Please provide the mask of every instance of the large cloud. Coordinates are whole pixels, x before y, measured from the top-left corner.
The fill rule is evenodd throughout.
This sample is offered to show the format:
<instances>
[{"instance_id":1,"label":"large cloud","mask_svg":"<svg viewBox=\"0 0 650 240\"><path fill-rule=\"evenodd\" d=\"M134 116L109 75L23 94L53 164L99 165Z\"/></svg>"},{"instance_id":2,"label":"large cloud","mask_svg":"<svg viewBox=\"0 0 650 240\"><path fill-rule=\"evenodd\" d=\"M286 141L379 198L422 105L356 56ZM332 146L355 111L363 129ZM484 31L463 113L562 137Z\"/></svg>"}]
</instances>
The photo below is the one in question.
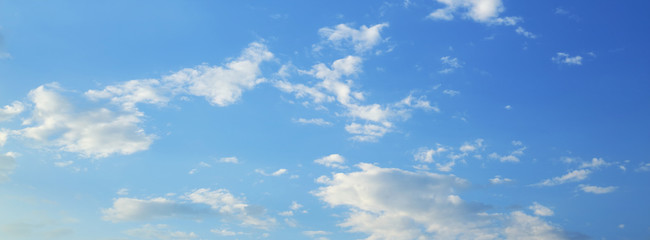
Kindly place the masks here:
<instances>
[{"instance_id":1,"label":"large cloud","mask_svg":"<svg viewBox=\"0 0 650 240\"><path fill-rule=\"evenodd\" d=\"M495 239L499 238L518 239L564 239L562 230L551 225L539 217L530 216L522 212L514 212L510 214L486 214L487 207L481 204L469 202L460 198L459 191L467 188L469 184L466 180L450 175L444 175L425 172L413 172L391 168L382 168L371 164L363 163L358 165L360 171L348 173L335 173L332 178L321 177L319 182L327 184L313 193L331 207L345 207L349 209L347 218L339 225L352 231L368 234L367 239Z\"/></svg>"},{"instance_id":2,"label":"large cloud","mask_svg":"<svg viewBox=\"0 0 650 240\"><path fill-rule=\"evenodd\" d=\"M142 221L166 218L181 218L200 219L210 217L219 216L224 219L236 219L243 225L263 229L267 229L275 224L275 219L265 216L265 212L264 208L247 204L243 198L237 198L225 189L210 190L203 188L188 193L178 200L163 198L162 197L149 199L125 198L119 198L115 199L111 208L102 210L104 220L115 222L132 221Z\"/></svg>"},{"instance_id":3,"label":"large cloud","mask_svg":"<svg viewBox=\"0 0 650 240\"><path fill-rule=\"evenodd\" d=\"M34 106L32 117L27 120L29 126L17 132L21 135L36 140L47 145L53 145L65 151L78 153L86 157L106 157L113 154L131 154L135 152L148 149L155 136L146 134L138 125L141 121L142 114L138 112L114 112L105 108L101 108L83 111L78 110L59 92L63 90L56 84L50 84L41 86L29 92L29 99L33 102Z\"/></svg>"}]
</instances>

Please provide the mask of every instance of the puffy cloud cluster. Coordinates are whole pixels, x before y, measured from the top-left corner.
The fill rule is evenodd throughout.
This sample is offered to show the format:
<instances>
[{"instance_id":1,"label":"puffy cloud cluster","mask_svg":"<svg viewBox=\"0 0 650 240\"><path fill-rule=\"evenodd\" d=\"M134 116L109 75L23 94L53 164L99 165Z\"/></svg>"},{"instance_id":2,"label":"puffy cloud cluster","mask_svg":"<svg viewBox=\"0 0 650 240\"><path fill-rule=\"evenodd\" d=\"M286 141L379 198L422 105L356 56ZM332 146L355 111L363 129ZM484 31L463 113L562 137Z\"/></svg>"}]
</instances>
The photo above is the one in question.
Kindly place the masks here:
<instances>
[{"instance_id":1,"label":"puffy cloud cluster","mask_svg":"<svg viewBox=\"0 0 650 240\"><path fill-rule=\"evenodd\" d=\"M224 106L232 104L240 99L243 91L251 89L265 80L261 76L260 63L273 59L273 55L264 44L254 42L244 49L239 57L221 66L213 66L201 65L194 68L187 68L159 79L132 80L108 86L101 90L90 90L85 92L85 96L92 101L107 100L120 108L116 111L107 107L87 108L81 110L64 95L67 91L55 83L40 86L30 91L28 97L31 102L28 106L32 106L31 116L23 121L24 129L9 131L0 129L0 145L4 144L9 133L36 141L43 146L52 146L61 150L79 154L83 157L101 158L116 154L129 154L148 149L155 139L154 135L145 133L141 125L144 114L137 109L137 104L147 104L166 105L174 96L182 94L204 97L213 105ZM25 104L17 101L0 109L0 121L5 121L26 110Z\"/></svg>"},{"instance_id":2,"label":"puffy cloud cluster","mask_svg":"<svg viewBox=\"0 0 650 240\"><path fill-rule=\"evenodd\" d=\"M26 121L28 127L17 131L21 135L47 145L53 145L65 151L78 153L85 157L106 157L113 154L128 154L147 149L153 141L154 136L145 133L143 129L139 126L142 114L138 112L115 112L105 108L101 108L84 111L78 110L59 92L63 90L56 84L50 84L41 86L31 91L28 96L34 107L31 118Z\"/></svg>"},{"instance_id":3,"label":"puffy cloud cluster","mask_svg":"<svg viewBox=\"0 0 650 240\"><path fill-rule=\"evenodd\" d=\"M472 154L472 157L479 159L482 158L481 152L485 150L484 141L483 139L477 139L472 142L466 142L459 147L457 151L451 147L437 144L436 147L430 148L424 147L419 149L414 155L414 160L424 164L431 164L435 163L437 170L444 172L450 172L455 165L457 161L465 162L465 158ZM417 168L429 169L427 165L422 165Z\"/></svg>"},{"instance_id":4,"label":"puffy cloud cluster","mask_svg":"<svg viewBox=\"0 0 650 240\"><path fill-rule=\"evenodd\" d=\"M540 218L520 212L513 212L508 215L486 213L487 206L465 200L460 197L460 191L467 188L469 184L466 180L450 175L444 175L425 172L413 172L392 168L382 168L371 164L361 163L359 171L347 173L335 173L332 178L321 177L319 181L325 185L312 193L332 207L344 207L348 209L347 218L339 225L353 232L365 233L369 236L365 239L528 239L565 239L563 232Z\"/></svg>"},{"instance_id":5,"label":"puffy cloud cluster","mask_svg":"<svg viewBox=\"0 0 650 240\"><path fill-rule=\"evenodd\" d=\"M202 188L186 194L179 200L168 199L160 197L149 199L126 198L124 197L115 199L111 208L102 210L104 220L115 222L130 221L141 221L177 217L195 219L218 216L224 219L236 219L243 225L263 229L267 229L275 224L275 218L265 217L265 209L261 207L247 204L244 199L235 197L227 189L221 189L213 190Z\"/></svg>"},{"instance_id":6,"label":"puffy cloud cluster","mask_svg":"<svg viewBox=\"0 0 650 240\"><path fill-rule=\"evenodd\" d=\"M344 165L346 159L342 156L338 154L331 154L315 160L314 161L315 163L326 166L326 167L344 169L348 167Z\"/></svg>"}]
</instances>

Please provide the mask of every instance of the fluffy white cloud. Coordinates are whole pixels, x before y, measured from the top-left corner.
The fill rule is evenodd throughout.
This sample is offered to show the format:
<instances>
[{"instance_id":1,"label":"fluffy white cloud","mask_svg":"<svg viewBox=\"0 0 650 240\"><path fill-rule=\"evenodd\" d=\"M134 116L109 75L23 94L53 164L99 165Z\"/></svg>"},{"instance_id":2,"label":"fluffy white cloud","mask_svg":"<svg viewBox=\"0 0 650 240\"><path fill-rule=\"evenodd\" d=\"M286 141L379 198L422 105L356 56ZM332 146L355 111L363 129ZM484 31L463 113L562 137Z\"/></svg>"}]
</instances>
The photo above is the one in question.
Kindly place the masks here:
<instances>
[{"instance_id":1,"label":"fluffy white cloud","mask_svg":"<svg viewBox=\"0 0 650 240\"><path fill-rule=\"evenodd\" d=\"M557 52L555 57L552 57L551 60L559 64L574 65L582 65L582 61L583 57L578 55L579 56L575 56L571 57L569 54L561 52Z\"/></svg>"},{"instance_id":2,"label":"fluffy white cloud","mask_svg":"<svg viewBox=\"0 0 650 240\"><path fill-rule=\"evenodd\" d=\"M461 198L457 191L464 189L470 184L465 180L451 175L444 175L425 172L413 172L391 168L383 168L370 164L362 163L357 166L362 170L355 172L334 174L332 179L325 177L320 182L326 185L313 193L331 207L343 206L348 208L347 217L340 225L354 232L364 233L368 235L367 239L496 239L514 236L508 239L545 239L534 237L544 236L558 231L557 238L546 239L562 239L561 231L554 228L546 229L547 223L540 219L516 212L505 217L501 214L486 214L484 205L467 201ZM540 226L544 228L524 235L525 230L534 229ZM518 223L519 219L527 220L526 224Z\"/></svg>"},{"instance_id":3,"label":"fluffy white cloud","mask_svg":"<svg viewBox=\"0 0 650 240\"><path fill-rule=\"evenodd\" d=\"M13 171L15 169L16 165L15 159L13 155L9 153L5 154L0 154L0 184L9 180L9 176Z\"/></svg>"},{"instance_id":4,"label":"fluffy white cloud","mask_svg":"<svg viewBox=\"0 0 650 240\"><path fill-rule=\"evenodd\" d=\"M106 87L102 90L90 90L85 93L90 99L109 99L113 103L120 105L126 110L135 111L137 103L144 103L162 105L166 104L174 95L185 94L204 97L213 105L226 106L234 103L240 99L243 91L249 90L266 80L260 77L261 73L260 66L263 62L273 59L273 55L263 43L253 42L246 48L238 58L227 63L223 66L214 66L202 65L192 68L186 68L164 77L160 80L155 79L133 80Z\"/></svg>"},{"instance_id":5,"label":"fluffy white cloud","mask_svg":"<svg viewBox=\"0 0 650 240\"><path fill-rule=\"evenodd\" d=\"M36 140L47 145L53 145L65 151L78 153L85 157L106 157L113 154L129 154L148 149L155 136L146 134L138 125L141 121L142 113L136 112L125 112L119 113L103 108L81 112L76 111L71 103L59 93L61 88L56 84L41 86L31 91L28 96L34 105L32 116L26 123L30 126L18 131L20 135Z\"/></svg>"},{"instance_id":6,"label":"fluffy white cloud","mask_svg":"<svg viewBox=\"0 0 650 240\"><path fill-rule=\"evenodd\" d=\"M591 172L590 170L586 169L577 169L579 170L574 170L569 172L564 175L550 179L549 179L544 180L541 182L534 185L541 186L551 186L563 184L569 182L574 182L581 181L587 178Z\"/></svg>"},{"instance_id":7,"label":"fluffy white cloud","mask_svg":"<svg viewBox=\"0 0 650 240\"><path fill-rule=\"evenodd\" d=\"M261 77L260 63L273 59L273 55L264 44L254 42L249 45L238 58L225 64L225 66L213 66L201 65L194 68L186 68L163 78L163 82L169 82L175 91L186 93L197 96L203 96L212 104L220 106L224 106L229 105L239 100L244 90L248 90L265 81Z\"/></svg>"},{"instance_id":8,"label":"fluffy white cloud","mask_svg":"<svg viewBox=\"0 0 650 240\"><path fill-rule=\"evenodd\" d=\"M125 231L127 235L141 239L171 240L182 240L195 239L199 236L193 232L189 232L175 231L169 230L169 226L164 224L150 225L152 224L146 224L139 228L132 229Z\"/></svg>"},{"instance_id":9,"label":"fluffy white cloud","mask_svg":"<svg viewBox=\"0 0 650 240\"><path fill-rule=\"evenodd\" d=\"M518 34L523 36L527 38L534 39L538 37L534 34L530 32L525 30L523 27L520 26L516 28L515 32Z\"/></svg>"},{"instance_id":10,"label":"fluffy white cloud","mask_svg":"<svg viewBox=\"0 0 650 240\"><path fill-rule=\"evenodd\" d=\"M116 85L108 86L104 89L100 91L98 90L90 90L85 93L85 95L94 100L101 99L110 99L111 102L122 106L125 110L136 110L136 103L145 103L161 105L166 104L169 100L168 96L171 89L166 89L160 86L160 81L155 79L148 79L144 80L132 80Z\"/></svg>"},{"instance_id":11,"label":"fluffy white cloud","mask_svg":"<svg viewBox=\"0 0 650 240\"><path fill-rule=\"evenodd\" d=\"M293 121L295 122L303 124L311 124L321 126L328 126L333 124L321 118L316 118L310 119L300 118L296 120Z\"/></svg>"},{"instance_id":12,"label":"fluffy white cloud","mask_svg":"<svg viewBox=\"0 0 650 240\"><path fill-rule=\"evenodd\" d=\"M428 149L430 148L420 148L414 155L414 160L422 162L427 163L431 163L435 162L434 155L440 155L441 153L449 151L450 149L439 144L438 144L436 148Z\"/></svg>"},{"instance_id":13,"label":"fluffy white cloud","mask_svg":"<svg viewBox=\"0 0 650 240\"><path fill-rule=\"evenodd\" d=\"M330 155L314 160L315 163L329 167L334 168L344 169L348 167L342 164L346 163L345 162L345 158L342 156L338 154L330 154Z\"/></svg>"},{"instance_id":14,"label":"fluffy white cloud","mask_svg":"<svg viewBox=\"0 0 650 240\"><path fill-rule=\"evenodd\" d=\"M340 24L331 29L327 27L319 29L319 34L326 39L337 46L344 44L349 44L353 46L356 52L364 52L370 50L382 41L382 38L380 33L382 29L389 26L388 23L381 23L368 27L364 25L357 29L352 28L345 24Z\"/></svg>"},{"instance_id":15,"label":"fluffy white cloud","mask_svg":"<svg viewBox=\"0 0 650 240\"><path fill-rule=\"evenodd\" d=\"M495 184L502 184L507 183L512 181L512 179L506 178L502 178L502 177L498 175L491 179L489 179L490 183Z\"/></svg>"},{"instance_id":16,"label":"fluffy white cloud","mask_svg":"<svg viewBox=\"0 0 650 240\"><path fill-rule=\"evenodd\" d=\"M493 153L488 156L493 159L497 159L501 162L518 162L520 161L519 157L521 157L524 153L524 151L528 148L519 141L513 141L513 146L520 146L519 148L514 150L507 155L500 155L496 153Z\"/></svg>"},{"instance_id":17,"label":"fluffy white cloud","mask_svg":"<svg viewBox=\"0 0 650 240\"><path fill-rule=\"evenodd\" d=\"M499 14L504 11L504 8L501 0L437 0L437 2L446 6L436 10L429 14L428 18L448 21L453 19L455 14L460 12L464 18L468 18L481 23L501 25L515 25L520 19L516 17L499 17Z\"/></svg>"},{"instance_id":18,"label":"fluffy white cloud","mask_svg":"<svg viewBox=\"0 0 650 240\"><path fill-rule=\"evenodd\" d=\"M580 168L591 168L593 169L598 168L602 166L607 166L611 164L609 163L608 163L601 158L593 158L591 162L585 162L581 164Z\"/></svg>"},{"instance_id":19,"label":"fluffy white cloud","mask_svg":"<svg viewBox=\"0 0 650 240\"><path fill-rule=\"evenodd\" d=\"M533 211L535 215L540 216L553 216L554 214L554 213L551 209L536 202L534 202L533 205L532 205L528 208Z\"/></svg>"},{"instance_id":20,"label":"fluffy white cloud","mask_svg":"<svg viewBox=\"0 0 650 240\"><path fill-rule=\"evenodd\" d=\"M0 108L0 122L8 120L12 118L12 117L21 113L25 110L25 107L23 103L18 101L14 101L11 105L5 105L4 107Z\"/></svg>"},{"instance_id":21,"label":"fluffy white cloud","mask_svg":"<svg viewBox=\"0 0 650 240\"><path fill-rule=\"evenodd\" d=\"M240 221L242 225L263 229L267 229L275 224L275 219L266 217L264 208L247 204L243 198L238 198L234 196L226 189L221 189L213 190L202 188L186 194L182 196L180 201L160 197L149 199L125 198L119 198L115 199L111 208L102 210L104 220L115 222L132 221L140 221L164 218L183 217L194 219L200 219L213 216L219 216L224 219L234 218Z\"/></svg>"},{"instance_id":22,"label":"fluffy white cloud","mask_svg":"<svg viewBox=\"0 0 650 240\"><path fill-rule=\"evenodd\" d=\"M540 217L531 216L519 211L515 211L510 214L511 225L505 229L505 234L507 239L528 239L543 240L564 239L568 239L561 229L550 224L539 218Z\"/></svg>"},{"instance_id":23,"label":"fluffy white cloud","mask_svg":"<svg viewBox=\"0 0 650 240\"><path fill-rule=\"evenodd\" d=\"M616 190L618 187L613 186L603 187L588 185L582 185L582 184L578 186L581 190L587 193L602 194L610 193Z\"/></svg>"},{"instance_id":24,"label":"fluffy white cloud","mask_svg":"<svg viewBox=\"0 0 650 240\"><path fill-rule=\"evenodd\" d=\"M374 142L376 141L390 131L390 127L393 126L388 123L383 125L371 124L364 124L352 123L345 126L345 130L350 133L354 135L351 139L356 141L365 142Z\"/></svg>"}]
</instances>

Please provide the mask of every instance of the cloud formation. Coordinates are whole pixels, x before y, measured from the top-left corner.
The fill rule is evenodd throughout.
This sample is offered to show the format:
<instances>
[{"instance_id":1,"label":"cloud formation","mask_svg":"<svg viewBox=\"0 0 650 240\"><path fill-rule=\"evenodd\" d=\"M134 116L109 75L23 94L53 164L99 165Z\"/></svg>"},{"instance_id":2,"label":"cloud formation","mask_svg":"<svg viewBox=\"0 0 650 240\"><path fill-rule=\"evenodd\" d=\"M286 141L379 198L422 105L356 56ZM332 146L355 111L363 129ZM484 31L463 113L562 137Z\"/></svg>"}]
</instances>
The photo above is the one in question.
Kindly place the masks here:
<instances>
[{"instance_id":1,"label":"cloud formation","mask_svg":"<svg viewBox=\"0 0 650 240\"><path fill-rule=\"evenodd\" d=\"M318 179L325 185L312 193L332 207L344 207L348 209L347 216L340 226L347 228L351 231L367 234L367 239L493 239L497 238L518 239L565 239L561 230L536 217L520 212L513 212L509 215L484 213L487 207L479 203L472 203L461 198L458 191L465 189L470 185L466 180L450 175L444 175L425 172L413 172L392 168L383 168L370 164L362 163L358 165L360 171L345 173L334 173L332 178L324 177Z\"/></svg>"},{"instance_id":2,"label":"cloud formation","mask_svg":"<svg viewBox=\"0 0 650 240\"><path fill-rule=\"evenodd\" d=\"M382 29L388 27L389 23L381 23L369 27L363 24L359 29L352 28L345 24L339 24L333 28L325 27L318 30L319 34L330 42L336 46L345 45L351 45L357 53L365 52L371 49L381 42L382 38L380 33Z\"/></svg>"},{"instance_id":3,"label":"cloud formation","mask_svg":"<svg viewBox=\"0 0 650 240\"><path fill-rule=\"evenodd\" d=\"M514 25L521 20L517 17L501 17L499 16L505 9L501 0L437 0L438 3L445 5L445 7L437 9L429 14L427 18L438 20L444 20L448 21L454 19L455 15L460 14L463 18L470 19L476 22L488 24L503 25Z\"/></svg>"}]
</instances>

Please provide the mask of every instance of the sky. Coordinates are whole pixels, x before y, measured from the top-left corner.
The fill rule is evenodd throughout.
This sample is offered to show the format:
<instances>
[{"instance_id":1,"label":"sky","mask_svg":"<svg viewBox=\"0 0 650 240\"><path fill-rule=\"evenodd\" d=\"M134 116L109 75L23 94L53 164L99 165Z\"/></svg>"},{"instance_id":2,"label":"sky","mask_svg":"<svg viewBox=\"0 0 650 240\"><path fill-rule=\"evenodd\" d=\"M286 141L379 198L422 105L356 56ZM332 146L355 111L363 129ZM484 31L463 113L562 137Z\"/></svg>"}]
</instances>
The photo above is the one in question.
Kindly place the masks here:
<instances>
[{"instance_id":1,"label":"sky","mask_svg":"<svg viewBox=\"0 0 650 240\"><path fill-rule=\"evenodd\" d=\"M0 238L21 240L60 239L73 240L308 239L650 239L650 93L650 18L647 1L388 0L384 1L1 1L0 6Z\"/></svg>"}]
</instances>

